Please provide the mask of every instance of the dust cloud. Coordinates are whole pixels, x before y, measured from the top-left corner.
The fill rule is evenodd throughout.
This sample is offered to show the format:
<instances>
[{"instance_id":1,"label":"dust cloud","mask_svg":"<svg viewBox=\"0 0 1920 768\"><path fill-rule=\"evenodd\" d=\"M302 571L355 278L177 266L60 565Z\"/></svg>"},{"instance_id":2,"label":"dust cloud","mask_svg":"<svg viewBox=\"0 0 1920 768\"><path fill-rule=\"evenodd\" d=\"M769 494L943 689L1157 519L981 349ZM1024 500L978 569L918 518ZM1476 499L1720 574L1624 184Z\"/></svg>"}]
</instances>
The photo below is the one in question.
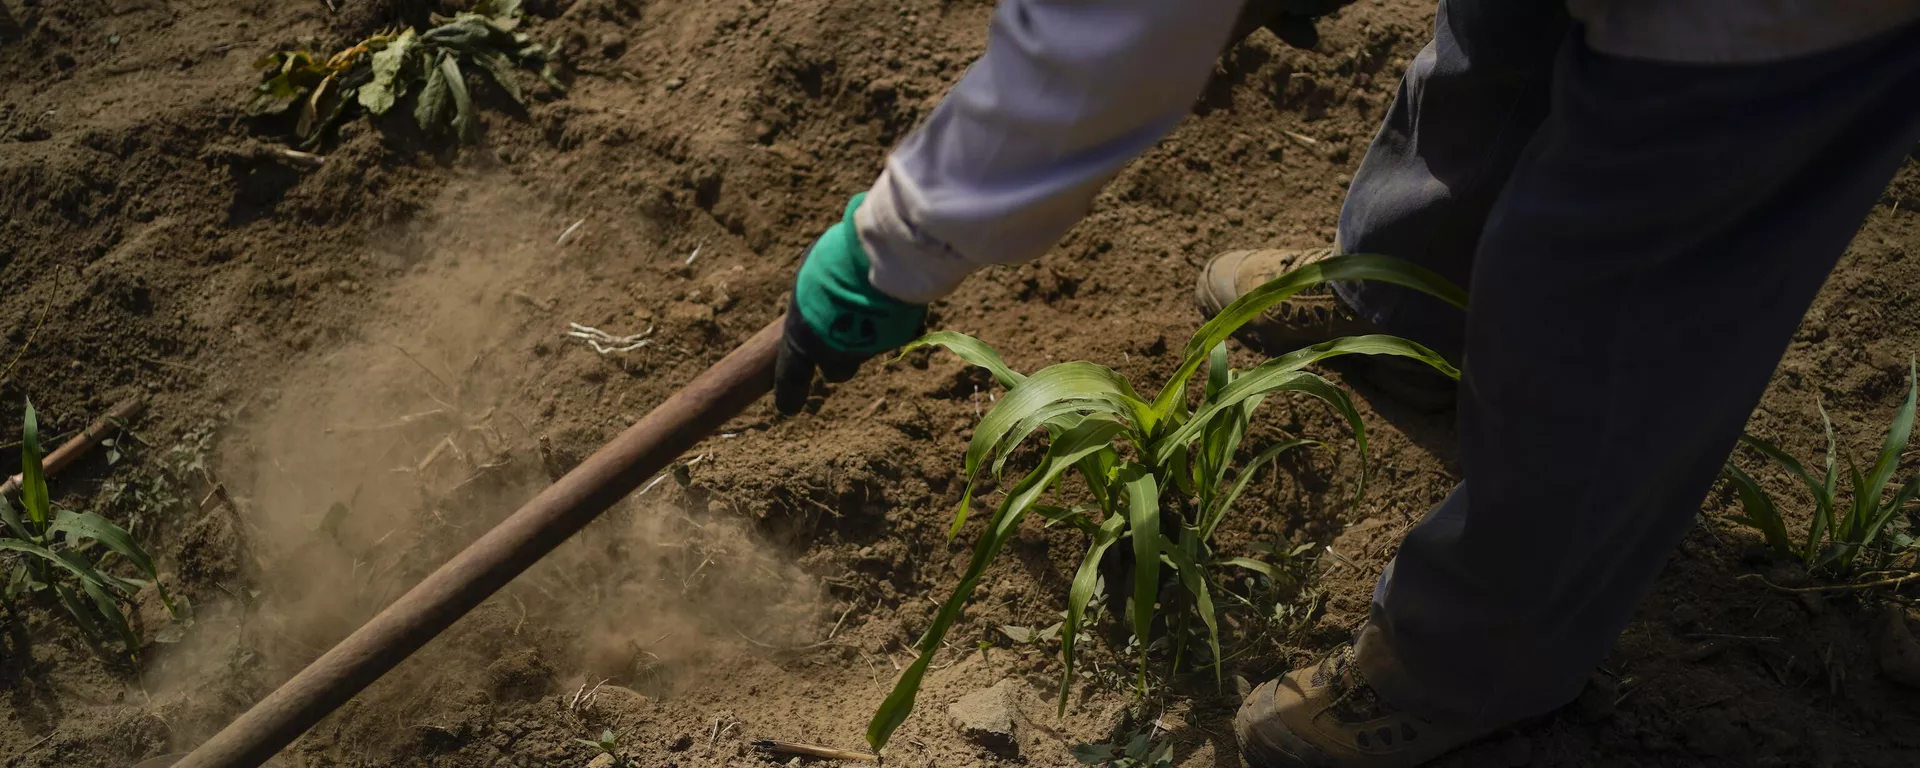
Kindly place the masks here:
<instances>
[{"instance_id":1,"label":"dust cloud","mask_svg":"<svg viewBox=\"0 0 1920 768\"><path fill-rule=\"evenodd\" d=\"M403 272L345 339L314 359L296 364L268 408L224 434L218 475L231 491L243 531L246 584L234 584L226 605L210 605L195 633L154 666L146 685L154 695L188 695L243 656L258 688L270 688L294 673L547 485L557 473L539 413L548 383L536 344L559 345L567 309L546 306L523 289L567 268L556 255L554 219L509 183L472 184L454 190L412 229L375 238L366 258L392 261ZM603 516L461 623L492 622L480 632L450 632L401 671L418 675L422 666L465 667L517 647L541 657L532 688L543 691L586 676L658 694L738 643L774 645L822 628L823 587L734 516L708 511L668 477Z\"/></svg>"}]
</instances>

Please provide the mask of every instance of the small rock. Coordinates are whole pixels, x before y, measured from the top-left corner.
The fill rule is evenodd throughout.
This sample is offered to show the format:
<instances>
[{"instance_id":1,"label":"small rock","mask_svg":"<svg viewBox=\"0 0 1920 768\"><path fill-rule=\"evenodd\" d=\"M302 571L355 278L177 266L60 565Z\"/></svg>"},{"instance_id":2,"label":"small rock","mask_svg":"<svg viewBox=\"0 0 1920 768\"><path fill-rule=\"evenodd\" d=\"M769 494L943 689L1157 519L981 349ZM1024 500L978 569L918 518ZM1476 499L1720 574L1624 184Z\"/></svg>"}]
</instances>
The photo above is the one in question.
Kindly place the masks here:
<instances>
[{"instance_id":1,"label":"small rock","mask_svg":"<svg viewBox=\"0 0 1920 768\"><path fill-rule=\"evenodd\" d=\"M602 753L587 764L587 768L612 768L615 763L614 755Z\"/></svg>"},{"instance_id":2,"label":"small rock","mask_svg":"<svg viewBox=\"0 0 1920 768\"><path fill-rule=\"evenodd\" d=\"M627 41L623 36L615 32L606 32L599 37L599 45L602 55L609 59L617 59L624 53L627 47Z\"/></svg>"},{"instance_id":3,"label":"small rock","mask_svg":"<svg viewBox=\"0 0 1920 768\"><path fill-rule=\"evenodd\" d=\"M1020 717L1017 707L1018 683L1011 679L1004 679L992 687L963 696L948 707L948 713L954 725L964 736L977 745L1003 757L1012 758L1019 756L1018 721Z\"/></svg>"},{"instance_id":4,"label":"small rock","mask_svg":"<svg viewBox=\"0 0 1920 768\"><path fill-rule=\"evenodd\" d=\"M693 738L690 735L682 734L669 744L668 750L672 752L681 752L690 749L694 742Z\"/></svg>"},{"instance_id":5,"label":"small rock","mask_svg":"<svg viewBox=\"0 0 1920 768\"><path fill-rule=\"evenodd\" d=\"M1920 688L1920 642L1916 640L1907 624L1904 609L1898 605L1888 604L1879 616L1874 634L1874 648L1882 674L1899 684L1914 688Z\"/></svg>"}]
</instances>

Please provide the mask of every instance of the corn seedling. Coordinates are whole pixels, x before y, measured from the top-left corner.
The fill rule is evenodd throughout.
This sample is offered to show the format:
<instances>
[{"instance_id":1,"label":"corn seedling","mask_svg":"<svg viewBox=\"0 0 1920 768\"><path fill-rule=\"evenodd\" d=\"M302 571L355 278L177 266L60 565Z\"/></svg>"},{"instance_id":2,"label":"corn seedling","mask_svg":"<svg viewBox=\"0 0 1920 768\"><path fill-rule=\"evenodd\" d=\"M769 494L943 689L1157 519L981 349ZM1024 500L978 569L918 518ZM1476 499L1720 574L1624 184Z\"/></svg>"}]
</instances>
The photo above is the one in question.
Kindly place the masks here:
<instances>
[{"instance_id":1,"label":"corn seedling","mask_svg":"<svg viewBox=\"0 0 1920 768\"><path fill-rule=\"evenodd\" d=\"M1909 393L1896 412L1880 452L1864 474L1850 456L1847 461L1848 487L1842 495L1833 425L1822 405L1820 410L1827 440L1824 474L1816 476L1799 461L1768 441L1746 434L1740 441L1800 479L1813 499L1813 510L1805 539L1794 540L1775 500L1730 457L1722 473L1739 496L1744 514L1734 520L1759 530L1770 548L1782 556L1802 562L1808 569L1848 576L1862 570L1862 555L1872 568L1882 567L1895 552L1913 547L1914 540L1906 531L1905 507L1920 491L1920 476L1914 477L1887 495L1913 429L1920 381L1910 360Z\"/></svg>"},{"instance_id":2,"label":"corn seedling","mask_svg":"<svg viewBox=\"0 0 1920 768\"><path fill-rule=\"evenodd\" d=\"M611 758L611 768L629 768L634 764L618 753L618 746L617 737L612 728L602 730L602 734L596 739L575 739L578 743L591 747L596 750L596 755L603 755Z\"/></svg>"},{"instance_id":3,"label":"corn seedling","mask_svg":"<svg viewBox=\"0 0 1920 768\"><path fill-rule=\"evenodd\" d=\"M295 132L307 147L316 146L327 132L361 110L372 115L384 115L409 96L413 99L412 117L422 130L431 133L447 126L462 141L473 140L477 124L465 73L477 68L510 98L521 105L526 101L515 75L516 67L532 68L554 91L566 91L552 72L553 49L516 30L522 20L521 0L483 0L471 11L451 18L435 17L436 26L418 35L413 28L382 32L324 59L304 50L274 53L255 63L263 75L249 108L254 115L295 114Z\"/></svg>"},{"instance_id":4,"label":"corn seedling","mask_svg":"<svg viewBox=\"0 0 1920 768\"><path fill-rule=\"evenodd\" d=\"M143 586L151 582L169 611L179 618L176 606L158 579L153 561L126 530L96 514L53 510L44 474L36 411L30 402L26 405L22 444L22 481L19 494L24 515L9 502L0 502L0 514L11 537L0 538L0 552L13 553L3 596L10 607L21 597L52 595L72 616L90 641L97 643L115 635L129 653L137 653L141 647L122 607ZM126 559L150 581L116 577L100 569L105 558L113 554ZM95 543L107 549L97 560L92 552Z\"/></svg>"},{"instance_id":5,"label":"corn seedling","mask_svg":"<svg viewBox=\"0 0 1920 768\"><path fill-rule=\"evenodd\" d=\"M1424 291L1464 307L1465 293L1434 273L1397 259L1375 255L1345 255L1302 267L1277 278L1234 301L1190 338L1176 372L1150 401L1114 370L1088 361L1061 362L1027 376L1011 370L993 349L965 334L938 331L913 342L902 352L937 345L988 371L1007 391L977 425L963 463L968 481L949 533L956 536L967 519L981 472L1000 477L1010 456L1034 433L1045 430L1049 441L1036 466L1009 487L987 521L963 576L916 646L918 654L869 723L868 741L879 750L909 714L926 670L989 566L1030 512L1085 532L1089 543L1070 586L1060 637L1063 666L1060 705L1063 711L1075 659L1075 645L1106 554L1115 547L1132 558L1131 584L1115 588L1131 595L1130 623L1140 660L1139 683L1145 690L1149 634L1162 599L1176 669L1180 664L1189 632L1204 626L1209 665L1220 678L1218 627L1213 598L1214 573L1224 565L1244 568L1278 580L1286 576L1264 561L1215 553L1211 538L1257 471L1283 452L1320 443L1298 438L1273 445L1233 469L1251 416L1266 397L1292 391L1324 401L1346 420L1360 449L1361 471L1354 501L1364 493L1366 435L1358 412L1345 390L1304 368L1318 361L1346 354L1398 355L1421 361L1452 377L1459 373L1431 350L1401 338L1373 335L1335 339L1273 358L1244 372L1230 369L1224 343L1231 333L1275 304L1312 285L1329 280L1380 280ZM1070 509L1042 504L1042 497L1071 472L1084 479L1092 508ZM1205 368L1205 385L1197 404L1189 404L1188 381ZM1174 576L1175 588L1162 593L1163 565Z\"/></svg>"}]
</instances>

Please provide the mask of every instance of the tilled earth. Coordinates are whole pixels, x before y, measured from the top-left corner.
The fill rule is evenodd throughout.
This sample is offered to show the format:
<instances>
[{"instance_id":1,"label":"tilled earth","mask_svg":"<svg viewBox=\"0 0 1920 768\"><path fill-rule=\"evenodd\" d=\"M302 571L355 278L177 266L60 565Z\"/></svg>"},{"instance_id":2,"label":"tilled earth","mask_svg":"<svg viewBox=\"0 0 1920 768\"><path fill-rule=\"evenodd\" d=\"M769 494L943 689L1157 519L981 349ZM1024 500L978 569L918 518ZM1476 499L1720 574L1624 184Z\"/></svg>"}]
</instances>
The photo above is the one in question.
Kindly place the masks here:
<instances>
[{"instance_id":1,"label":"tilled earth","mask_svg":"<svg viewBox=\"0 0 1920 768\"><path fill-rule=\"evenodd\" d=\"M53 436L72 432L130 395L151 401L117 462L94 454L54 483L58 503L113 515L148 541L167 580L197 606L183 638L143 605L150 645L137 664L102 662L56 612L25 607L0 646L0 758L7 767L125 766L204 739L480 532L778 314L801 250L874 175L887 148L924 116L982 47L990 2L529 0L528 32L563 49L568 94L540 89L524 110L475 82L484 122L475 146L447 147L394 120L347 123L314 168L283 159L289 125L245 114L259 56L289 47L331 52L396 23L426 23L427 1L0 0L0 403L33 399ZM948 355L920 353L836 387L804 416L782 420L761 403L690 454L682 469L619 509L298 742L282 759L301 766L578 766L594 755L577 741L611 729L640 766L763 765L757 738L859 747L866 722L965 560L974 529L946 538L966 437L996 389ZM1039 263L987 272L934 308L933 326L979 335L1021 369L1088 358L1157 385L1199 320L1188 299L1196 266L1221 249L1327 243L1342 194L1406 62L1426 39L1432 8L1419 0L1370 0L1327 21L1317 50L1292 50L1264 31L1227 53L1189 121L1112 184L1089 218ZM1788 597L1737 576L1795 581L1715 497L1590 689L1575 706L1445 759L1448 765L1911 765L1920 741L1919 695L1883 677L1874 644L1883 596ZM1121 639L1100 631L1063 717L1056 717L1054 649L1013 639L1057 621L1080 535L1033 526L992 571L887 755L900 765L1074 764L1069 748L1142 727L1174 740L1177 765L1240 765L1229 728L1236 686L1173 677L1137 699ZM1340 423L1309 404L1269 404L1249 445L1305 434L1335 444L1254 485L1223 544L1315 543L1312 581L1283 604L1236 608L1224 630L1237 676L1253 682L1332 649L1364 618L1369 587L1403 531L1458 479L1449 417L1408 412L1359 388L1375 449L1366 503L1348 506L1359 465ZM1920 164L1908 164L1871 215L1798 336L1751 428L1806 456L1822 449L1819 404L1833 416L1843 451L1862 456L1877 446L1920 344ZM1005 680L1018 726L1015 758L989 751L952 726L947 705ZM604 355L566 333L573 322L650 343ZM1761 477L1796 506L1786 477Z\"/></svg>"}]
</instances>

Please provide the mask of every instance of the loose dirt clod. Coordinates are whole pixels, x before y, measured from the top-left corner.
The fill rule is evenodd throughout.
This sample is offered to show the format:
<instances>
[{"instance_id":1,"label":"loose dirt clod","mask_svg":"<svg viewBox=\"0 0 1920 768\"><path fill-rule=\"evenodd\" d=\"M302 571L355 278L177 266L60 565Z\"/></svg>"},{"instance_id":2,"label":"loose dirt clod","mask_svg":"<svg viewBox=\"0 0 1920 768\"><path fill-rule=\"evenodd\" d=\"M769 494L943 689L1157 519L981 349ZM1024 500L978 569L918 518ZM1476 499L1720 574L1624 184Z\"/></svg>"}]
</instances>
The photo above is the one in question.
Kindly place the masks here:
<instances>
[{"instance_id":1,"label":"loose dirt clod","mask_svg":"<svg viewBox=\"0 0 1920 768\"><path fill-rule=\"evenodd\" d=\"M954 725L965 737L977 745L1002 757L1014 758L1020 755L1019 736L1021 716L1018 705L1019 684L1012 679L1004 679L989 688L965 695L948 706L948 714Z\"/></svg>"}]
</instances>

